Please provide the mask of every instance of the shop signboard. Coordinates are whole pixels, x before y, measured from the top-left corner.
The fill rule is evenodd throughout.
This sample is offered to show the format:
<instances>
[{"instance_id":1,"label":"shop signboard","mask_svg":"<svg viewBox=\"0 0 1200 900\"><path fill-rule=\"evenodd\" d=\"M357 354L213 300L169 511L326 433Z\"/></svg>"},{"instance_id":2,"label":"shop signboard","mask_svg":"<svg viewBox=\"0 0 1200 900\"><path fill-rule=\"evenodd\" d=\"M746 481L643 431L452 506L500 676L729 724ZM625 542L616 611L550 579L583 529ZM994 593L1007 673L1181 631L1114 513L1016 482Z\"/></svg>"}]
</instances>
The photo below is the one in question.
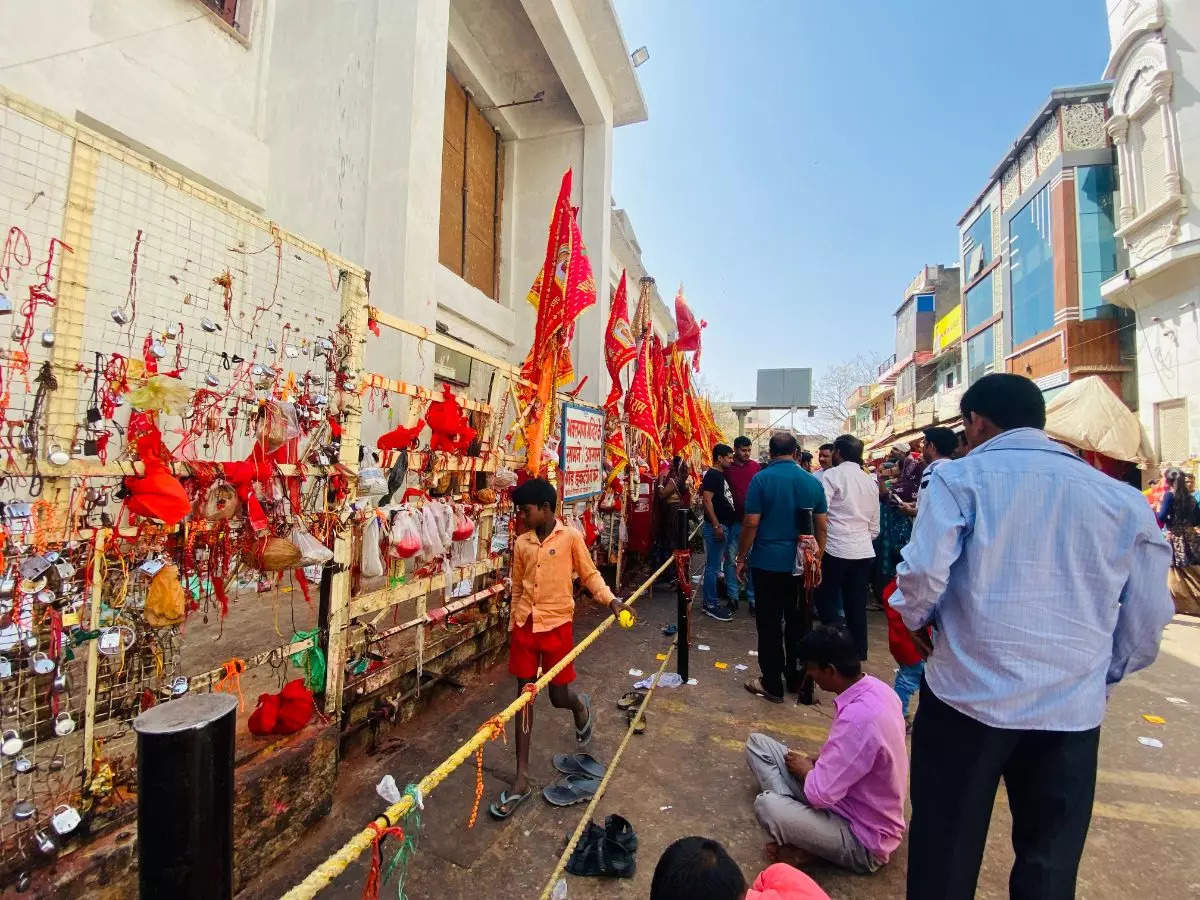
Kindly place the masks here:
<instances>
[{"instance_id":1,"label":"shop signboard","mask_svg":"<svg viewBox=\"0 0 1200 900\"><path fill-rule=\"evenodd\" d=\"M604 414L602 410L565 402L562 408L562 420L560 462L562 501L564 505L601 494L603 486L603 456Z\"/></svg>"},{"instance_id":2,"label":"shop signboard","mask_svg":"<svg viewBox=\"0 0 1200 900\"><path fill-rule=\"evenodd\" d=\"M962 305L960 304L954 307L935 323L933 334L933 345L932 350L935 355L950 347L962 337Z\"/></svg>"}]
</instances>

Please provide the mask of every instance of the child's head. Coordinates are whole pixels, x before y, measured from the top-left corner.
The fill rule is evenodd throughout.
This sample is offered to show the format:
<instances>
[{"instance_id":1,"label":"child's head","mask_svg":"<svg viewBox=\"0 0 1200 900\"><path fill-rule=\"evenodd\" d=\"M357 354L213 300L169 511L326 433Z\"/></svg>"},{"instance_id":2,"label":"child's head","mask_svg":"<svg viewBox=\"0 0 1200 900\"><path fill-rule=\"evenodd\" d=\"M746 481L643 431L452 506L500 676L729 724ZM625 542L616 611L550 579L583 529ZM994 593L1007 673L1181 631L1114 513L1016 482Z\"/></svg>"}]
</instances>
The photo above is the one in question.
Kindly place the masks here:
<instances>
[{"instance_id":1,"label":"child's head","mask_svg":"<svg viewBox=\"0 0 1200 900\"><path fill-rule=\"evenodd\" d=\"M742 873L721 844L711 839L695 836L677 840L666 849L658 861L653 877L649 900L742 900L747 890L747 885Z\"/></svg>"},{"instance_id":2,"label":"child's head","mask_svg":"<svg viewBox=\"0 0 1200 900\"><path fill-rule=\"evenodd\" d=\"M555 488L545 479L537 478L524 482L515 489L512 496L514 505L519 509L527 527L534 529L554 520L556 514L557 496Z\"/></svg>"}]
</instances>

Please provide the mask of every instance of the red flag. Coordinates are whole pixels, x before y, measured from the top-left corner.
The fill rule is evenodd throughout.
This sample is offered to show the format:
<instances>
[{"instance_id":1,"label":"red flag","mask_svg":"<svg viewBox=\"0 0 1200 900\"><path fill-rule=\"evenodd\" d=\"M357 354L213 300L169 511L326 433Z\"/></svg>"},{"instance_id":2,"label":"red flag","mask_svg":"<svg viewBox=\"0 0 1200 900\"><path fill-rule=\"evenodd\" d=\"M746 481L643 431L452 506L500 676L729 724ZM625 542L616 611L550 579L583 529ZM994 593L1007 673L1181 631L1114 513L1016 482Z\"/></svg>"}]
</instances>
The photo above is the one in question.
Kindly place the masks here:
<instances>
[{"instance_id":1,"label":"red flag","mask_svg":"<svg viewBox=\"0 0 1200 900\"><path fill-rule=\"evenodd\" d=\"M644 339L640 348L634 375L625 400L626 417L629 425L645 437L649 445L652 464L662 455L657 418L652 391L652 384L655 354L651 339Z\"/></svg>"},{"instance_id":2,"label":"red flag","mask_svg":"<svg viewBox=\"0 0 1200 900\"><path fill-rule=\"evenodd\" d=\"M694 352L693 364L694 370L699 371L701 347L701 330L708 325L702 320L698 323L683 297L683 289L681 284L675 298L675 313L678 336L676 343L677 349L687 352Z\"/></svg>"},{"instance_id":3,"label":"red flag","mask_svg":"<svg viewBox=\"0 0 1200 900\"><path fill-rule=\"evenodd\" d=\"M576 319L581 312L596 301L595 281L570 200L572 172L568 169L563 177L549 229L546 255L543 267L534 282L527 299L538 309L534 340L522 368L522 376L537 388L524 387L521 392L531 409L524 427L524 437L528 452L527 469L531 474L538 475L543 467L542 449L555 388L574 380L569 347Z\"/></svg>"},{"instance_id":4,"label":"red flag","mask_svg":"<svg viewBox=\"0 0 1200 900\"><path fill-rule=\"evenodd\" d=\"M628 454L626 449L623 430L618 427L613 427L605 439L604 450L609 469L606 479L606 486L610 486L620 477L629 464Z\"/></svg>"},{"instance_id":5,"label":"red flag","mask_svg":"<svg viewBox=\"0 0 1200 900\"><path fill-rule=\"evenodd\" d=\"M632 336L628 314L626 287L626 274L623 270L612 304L605 336L604 349L606 363L612 382L612 388L603 406L613 415L617 413L618 403L622 395L621 372L624 367L637 356L637 351Z\"/></svg>"}]
</instances>

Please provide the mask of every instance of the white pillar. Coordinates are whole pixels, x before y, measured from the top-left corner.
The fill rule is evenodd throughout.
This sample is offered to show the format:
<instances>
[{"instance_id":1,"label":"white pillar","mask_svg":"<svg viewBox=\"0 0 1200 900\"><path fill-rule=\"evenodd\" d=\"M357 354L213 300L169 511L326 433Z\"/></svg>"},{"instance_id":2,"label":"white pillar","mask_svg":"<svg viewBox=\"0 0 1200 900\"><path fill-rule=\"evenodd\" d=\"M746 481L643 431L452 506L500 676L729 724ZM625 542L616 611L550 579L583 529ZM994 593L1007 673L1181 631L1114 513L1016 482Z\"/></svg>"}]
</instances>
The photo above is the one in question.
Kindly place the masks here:
<instances>
[{"instance_id":1,"label":"white pillar","mask_svg":"<svg viewBox=\"0 0 1200 900\"><path fill-rule=\"evenodd\" d=\"M580 210L580 226L596 281L597 302L580 316L576 328L579 338L576 366L579 377L588 376L588 381L579 398L598 403L602 401L607 389L603 356L604 331L610 306L607 279L603 277L610 267L611 243L612 130L609 122L584 126L583 169L580 187L583 204Z\"/></svg>"},{"instance_id":2,"label":"white pillar","mask_svg":"<svg viewBox=\"0 0 1200 900\"><path fill-rule=\"evenodd\" d=\"M370 155L364 246L366 267L371 271L371 303L377 307L433 329L435 325L440 205L440 183L449 10L450 0L378 0L372 85ZM365 367L407 381L432 384L433 347L426 345L418 355L415 340L384 330L381 337L368 340ZM364 443L372 443L376 435L364 421Z\"/></svg>"},{"instance_id":3,"label":"white pillar","mask_svg":"<svg viewBox=\"0 0 1200 900\"><path fill-rule=\"evenodd\" d=\"M1175 140L1174 119L1170 101L1172 91L1173 75L1168 69L1157 73L1149 83L1154 102L1159 105L1161 116L1162 137L1164 148L1164 184L1167 196L1174 196L1181 193L1181 182L1177 144Z\"/></svg>"},{"instance_id":4,"label":"white pillar","mask_svg":"<svg viewBox=\"0 0 1200 900\"><path fill-rule=\"evenodd\" d=\"M1107 131L1116 148L1118 165L1119 187L1121 198L1118 227L1122 227L1132 220L1135 214L1135 201L1130 170L1130 156L1127 141L1129 120L1125 115L1113 115L1106 124Z\"/></svg>"}]
</instances>

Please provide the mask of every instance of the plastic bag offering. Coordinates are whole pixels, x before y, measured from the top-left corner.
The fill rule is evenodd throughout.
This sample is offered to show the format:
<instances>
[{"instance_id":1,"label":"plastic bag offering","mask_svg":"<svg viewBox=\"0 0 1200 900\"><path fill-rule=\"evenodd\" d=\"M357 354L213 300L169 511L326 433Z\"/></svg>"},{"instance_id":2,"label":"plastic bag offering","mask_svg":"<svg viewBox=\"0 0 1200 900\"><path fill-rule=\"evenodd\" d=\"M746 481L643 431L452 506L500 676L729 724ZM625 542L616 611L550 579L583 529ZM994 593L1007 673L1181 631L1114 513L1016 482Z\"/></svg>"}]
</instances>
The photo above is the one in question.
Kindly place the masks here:
<instances>
[{"instance_id":1,"label":"plastic bag offering","mask_svg":"<svg viewBox=\"0 0 1200 900\"><path fill-rule=\"evenodd\" d=\"M449 548L453 541L454 525L454 515L452 507L446 502L442 500L434 500L425 507L432 510L434 518L443 547L443 552Z\"/></svg>"},{"instance_id":2,"label":"plastic bag offering","mask_svg":"<svg viewBox=\"0 0 1200 900\"><path fill-rule=\"evenodd\" d=\"M333 551L327 547L308 532L300 526L295 526L291 534L291 541L299 549L301 557L296 567L305 567L322 565L332 559Z\"/></svg>"},{"instance_id":3,"label":"plastic bag offering","mask_svg":"<svg viewBox=\"0 0 1200 900\"><path fill-rule=\"evenodd\" d=\"M447 547L446 541L442 537L433 503L429 503L421 508L420 519L421 558L425 560L430 560L445 554Z\"/></svg>"},{"instance_id":4,"label":"plastic bag offering","mask_svg":"<svg viewBox=\"0 0 1200 900\"><path fill-rule=\"evenodd\" d=\"M420 553L422 548L418 521L413 511L405 507L400 507L393 515L390 535L394 553L401 559L411 558Z\"/></svg>"},{"instance_id":5,"label":"plastic bag offering","mask_svg":"<svg viewBox=\"0 0 1200 900\"><path fill-rule=\"evenodd\" d=\"M504 490L515 486L517 482L517 473L511 469L507 468L502 468L497 470L492 482L493 486L496 490Z\"/></svg>"},{"instance_id":6,"label":"plastic bag offering","mask_svg":"<svg viewBox=\"0 0 1200 900\"><path fill-rule=\"evenodd\" d=\"M387 478L379 467L367 467L360 469L358 479L358 495L363 496L382 496L388 493Z\"/></svg>"},{"instance_id":7,"label":"plastic bag offering","mask_svg":"<svg viewBox=\"0 0 1200 900\"><path fill-rule=\"evenodd\" d=\"M476 562L478 554L478 533L474 532L469 539L454 542L450 557L454 566L467 566Z\"/></svg>"},{"instance_id":8,"label":"plastic bag offering","mask_svg":"<svg viewBox=\"0 0 1200 900\"><path fill-rule=\"evenodd\" d=\"M375 578L383 576L384 570L382 556L380 551L381 523L378 516L372 513L364 526L360 559L360 572L363 578Z\"/></svg>"},{"instance_id":9,"label":"plastic bag offering","mask_svg":"<svg viewBox=\"0 0 1200 900\"><path fill-rule=\"evenodd\" d=\"M261 410L258 432L258 440L269 453L273 453L289 441L299 436L300 429L294 404L271 400L264 404Z\"/></svg>"},{"instance_id":10,"label":"plastic bag offering","mask_svg":"<svg viewBox=\"0 0 1200 900\"><path fill-rule=\"evenodd\" d=\"M464 541L470 538L475 532L475 524L467 515L465 506L461 504L456 504L453 508L454 520L455 522L452 534L452 538L454 542Z\"/></svg>"}]
</instances>

